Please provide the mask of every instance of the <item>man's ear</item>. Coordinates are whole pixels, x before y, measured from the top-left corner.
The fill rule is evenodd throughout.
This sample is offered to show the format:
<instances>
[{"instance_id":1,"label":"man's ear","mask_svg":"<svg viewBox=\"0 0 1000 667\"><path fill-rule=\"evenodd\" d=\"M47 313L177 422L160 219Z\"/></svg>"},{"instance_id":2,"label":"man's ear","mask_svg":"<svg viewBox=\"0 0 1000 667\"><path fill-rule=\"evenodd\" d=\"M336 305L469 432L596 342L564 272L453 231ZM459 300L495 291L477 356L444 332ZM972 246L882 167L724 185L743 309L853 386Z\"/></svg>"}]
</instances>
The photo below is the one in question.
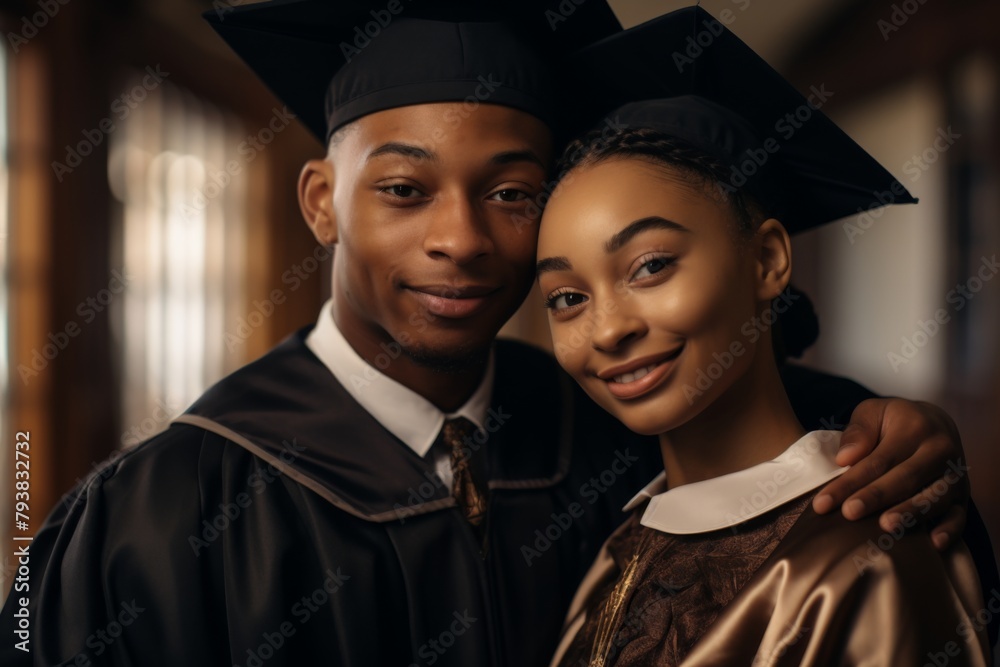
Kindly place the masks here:
<instances>
[{"instance_id":1,"label":"man's ear","mask_svg":"<svg viewBox=\"0 0 1000 667\"><path fill-rule=\"evenodd\" d=\"M300 173L298 184L298 198L303 217L319 243L326 247L337 243L337 228L332 199L334 184L334 171L332 163L327 159L315 159L307 162Z\"/></svg>"},{"instance_id":2,"label":"man's ear","mask_svg":"<svg viewBox=\"0 0 1000 667\"><path fill-rule=\"evenodd\" d=\"M788 232L777 219L769 218L760 225L755 235L755 247L758 270L757 298L761 301L769 301L782 293L789 283L792 269L791 254L791 242Z\"/></svg>"}]
</instances>

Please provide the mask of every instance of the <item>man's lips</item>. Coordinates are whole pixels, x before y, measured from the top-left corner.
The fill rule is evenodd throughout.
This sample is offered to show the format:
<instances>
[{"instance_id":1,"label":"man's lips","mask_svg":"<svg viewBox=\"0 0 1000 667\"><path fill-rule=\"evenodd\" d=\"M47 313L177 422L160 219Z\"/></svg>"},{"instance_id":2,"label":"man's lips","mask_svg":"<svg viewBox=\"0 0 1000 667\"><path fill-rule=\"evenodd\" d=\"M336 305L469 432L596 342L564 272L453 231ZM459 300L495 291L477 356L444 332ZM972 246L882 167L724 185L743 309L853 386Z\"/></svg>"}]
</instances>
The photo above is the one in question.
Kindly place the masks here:
<instances>
[{"instance_id":1,"label":"man's lips","mask_svg":"<svg viewBox=\"0 0 1000 667\"><path fill-rule=\"evenodd\" d=\"M482 311L488 304L491 296L500 290L496 287L483 285L465 285L461 286L440 284L414 286L404 284L404 289L408 290L427 311L433 315L441 317L459 319L472 316Z\"/></svg>"},{"instance_id":2,"label":"man's lips","mask_svg":"<svg viewBox=\"0 0 1000 667\"><path fill-rule=\"evenodd\" d=\"M647 393L660 384L674 366L674 361L680 354L683 349L682 345L670 352L642 357L629 362L605 369L597 373L597 377L605 381L610 393L619 398L626 399L635 398Z\"/></svg>"}]
</instances>

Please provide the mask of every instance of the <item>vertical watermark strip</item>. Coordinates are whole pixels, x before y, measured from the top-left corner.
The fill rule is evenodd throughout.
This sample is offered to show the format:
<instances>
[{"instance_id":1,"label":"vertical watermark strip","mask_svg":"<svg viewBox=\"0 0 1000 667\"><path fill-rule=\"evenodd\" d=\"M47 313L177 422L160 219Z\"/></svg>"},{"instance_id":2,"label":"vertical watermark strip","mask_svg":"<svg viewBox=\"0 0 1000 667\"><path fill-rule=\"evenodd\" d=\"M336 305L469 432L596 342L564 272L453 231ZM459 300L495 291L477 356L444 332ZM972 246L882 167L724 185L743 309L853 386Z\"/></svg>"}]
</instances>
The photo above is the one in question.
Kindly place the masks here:
<instances>
[{"instance_id":1,"label":"vertical watermark strip","mask_svg":"<svg viewBox=\"0 0 1000 667\"><path fill-rule=\"evenodd\" d=\"M31 438L30 431L22 431L15 434L14 460L15 490L14 524L18 532L13 536L14 548L14 556L17 562L17 569L10 595L14 609L13 616L15 620L14 635L14 648L29 653L31 637L31 621L29 609L30 579L28 545L33 538L30 534L30 460Z\"/></svg>"}]
</instances>

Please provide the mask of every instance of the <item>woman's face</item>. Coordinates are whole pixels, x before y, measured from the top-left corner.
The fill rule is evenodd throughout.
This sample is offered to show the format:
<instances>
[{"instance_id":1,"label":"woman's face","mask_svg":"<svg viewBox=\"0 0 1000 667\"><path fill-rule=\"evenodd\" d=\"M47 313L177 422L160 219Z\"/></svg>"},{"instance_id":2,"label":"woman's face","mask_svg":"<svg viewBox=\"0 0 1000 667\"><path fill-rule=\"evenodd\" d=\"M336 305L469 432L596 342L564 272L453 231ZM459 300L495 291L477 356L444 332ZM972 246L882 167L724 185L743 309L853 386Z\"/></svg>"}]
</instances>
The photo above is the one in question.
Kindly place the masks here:
<instances>
[{"instance_id":1,"label":"woman's face","mask_svg":"<svg viewBox=\"0 0 1000 667\"><path fill-rule=\"evenodd\" d=\"M556 359L596 402L640 434L659 434L681 426L723 395L748 369L761 339L753 324L758 308L758 265L749 243L740 243L735 216L727 204L708 195L708 186L639 159L616 158L572 170L553 194L543 216L538 245L538 281L547 306Z\"/></svg>"}]
</instances>

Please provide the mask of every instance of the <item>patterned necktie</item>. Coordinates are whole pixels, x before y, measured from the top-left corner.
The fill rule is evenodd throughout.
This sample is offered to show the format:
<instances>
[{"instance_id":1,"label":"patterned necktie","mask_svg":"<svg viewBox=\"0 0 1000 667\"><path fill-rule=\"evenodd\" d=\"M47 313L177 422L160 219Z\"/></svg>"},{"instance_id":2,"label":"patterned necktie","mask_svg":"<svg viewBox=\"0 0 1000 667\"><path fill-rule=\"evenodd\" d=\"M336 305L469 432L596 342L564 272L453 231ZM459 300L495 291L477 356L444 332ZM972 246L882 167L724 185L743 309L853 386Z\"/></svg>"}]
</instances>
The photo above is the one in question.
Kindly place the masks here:
<instances>
[{"instance_id":1,"label":"patterned necktie","mask_svg":"<svg viewBox=\"0 0 1000 667\"><path fill-rule=\"evenodd\" d=\"M446 421L442 429L443 440L450 453L450 460L453 474L452 493L468 522L475 528L481 525L486 513L486 503L485 496L476 484L470 463L471 449L465 443L471 440L477 429L473 423L463 416Z\"/></svg>"}]
</instances>

